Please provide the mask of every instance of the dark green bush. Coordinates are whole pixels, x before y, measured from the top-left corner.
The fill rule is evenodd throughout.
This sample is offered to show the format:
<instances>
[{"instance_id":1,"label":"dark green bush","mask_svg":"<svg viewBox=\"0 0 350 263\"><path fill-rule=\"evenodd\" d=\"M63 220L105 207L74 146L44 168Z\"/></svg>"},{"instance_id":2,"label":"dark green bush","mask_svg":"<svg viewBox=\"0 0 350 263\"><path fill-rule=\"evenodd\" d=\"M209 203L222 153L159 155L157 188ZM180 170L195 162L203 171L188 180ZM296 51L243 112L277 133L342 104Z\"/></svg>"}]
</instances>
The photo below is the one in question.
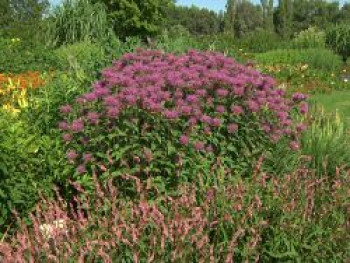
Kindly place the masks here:
<instances>
[{"instance_id":1,"label":"dark green bush","mask_svg":"<svg viewBox=\"0 0 350 263\"><path fill-rule=\"evenodd\" d=\"M29 70L32 71L36 70L41 71L58 68L58 66L56 58L52 50L42 45L35 43L25 42L18 38L8 39L0 38L0 73L19 73L24 72Z\"/></svg>"},{"instance_id":2,"label":"dark green bush","mask_svg":"<svg viewBox=\"0 0 350 263\"><path fill-rule=\"evenodd\" d=\"M279 48L282 48L288 44L282 40L276 33L269 31L262 30L258 30L253 32L252 32L243 37L239 39L236 39L236 46L239 48L249 52L260 53L265 52Z\"/></svg>"},{"instance_id":3,"label":"dark green bush","mask_svg":"<svg viewBox=\"0 0 350 263\"><path fill-rule=\"evenodd\" d=\"M347 59L350 55L350 24L341 24L330 28L326 33L326 42L327 46L334 50L337 53L342 57L344 64L347 60Z\"/></svg>"},{"instance_id":4,"label":"dark green bush","mask_svg":"<svg viewBox=\"0 0 350 263\"><path fill-rule=\"evenodd\" d=\"M14 116L10 113L1 111L0 114L0 233L4 233L7 228L11 229L14 225L12 211L16 210L21 217L26 217L39 198L39 193L49 193L51 189L52 176L55 164L59 162L56 152L58 140L45 136L41 136L31 122L31 125L19 116Z\"/></svg>"}]
</instances>

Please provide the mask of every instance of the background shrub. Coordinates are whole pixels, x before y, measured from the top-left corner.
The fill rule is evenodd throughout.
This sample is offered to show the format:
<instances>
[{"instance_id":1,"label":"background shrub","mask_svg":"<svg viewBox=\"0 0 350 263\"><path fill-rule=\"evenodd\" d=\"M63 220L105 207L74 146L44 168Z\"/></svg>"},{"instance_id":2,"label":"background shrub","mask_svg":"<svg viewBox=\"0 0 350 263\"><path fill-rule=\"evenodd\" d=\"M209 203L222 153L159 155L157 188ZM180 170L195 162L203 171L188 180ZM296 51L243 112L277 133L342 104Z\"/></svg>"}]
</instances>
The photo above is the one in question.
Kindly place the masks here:
<instances>
[{"instance_id":1,"label":"background shrub","mask_svg":"<svg viewBox=\"0 0 350 263\"><path fill-rule=\"evenodd\" d=\"M182 26L178 25L179 26L174 26L172 27L168 30L164 30L161 35L157 37L157 48L161 49L167 52L172 52L177 54L184 53L191 49L195 48L197 44L197 41L195 37L191 36L188 30Z\"/></svg>"},{"instance_id":2,"label":"background shrub","mask_svg":"<svg viewBox=\"0 0 350 263\"><path fill-rule=\"evenodd\" d=\"M347 60L348 56L350 56L350 24L339 24L329 29L326 34L326 42L327 46L334 50L334 52L338 53L342 57L344 64Z\"/></svg>"},{"instance_id":3,"label":"background shrub","mask_svg":"<svg viewBox=\"0 0 350 263\"><path fill-rule=\"evenodd\" d=\"M29 70L34 71L40 71L53 69L58 66L53 50L50 49L38 43L33 43L26 41L25 42L18 38L14 38L10 39L0 37L0 73L21 73Z\"/></svg>"},{"instance_id":4,"label":"background shrub","mask_svg":"<svg viewBox=\"0 0 350 263\"><path fill-rule=\"evenodd\" d=\"M59 64L63 69L67 71L72 72L77 76L80 74L84 76L89 75L93 78L101 68L103 64L105 55L103 48L99 44L95 44L85 41L87 42L82 42L64 46L62 46L55 51Z\"/></svg>"},{"instance_id":5,"label":"background shrub","mask_svg":"<svg viewBox=\"0 0 350 263\"><path fill-rule=\"evenodd\" d=\"M285 64L297 64L301 63L306 64L312 68L327 71L335 71L341 67L341 60L339 56L335 54L331 51L326 49L303 49L299 50L293 49L279 49L256 55L255 58L258 62L272 65L280 63Z\"/></svg>"},{"instance_id":6,"label":"background shrub","mask_svg":"<svg viewBox=\"0 0 350 263\"><path fill-rule=\"evenodd\" d=\"M241 38L236 40L236 44L238 48L241 48L246 51L251 52L260 53L265 52L279 48L284 48L282 47L286 45L279 36L275 33L271 31L261 30L256 30L256 31L249 33L245 36Z\"/></svg>"},{"instance_id":7,"label":"background shrub","mask_svg":"<svg viewBox=\"0 0 350 263\"><path fill-rule=\"evenodd\" d=\"M313 27L309 27L309 28L298 33L292 41L291 47L295 48L324 48L325 46L325 32L318 29L319 28Z\"/></svg>"}]
</instances>

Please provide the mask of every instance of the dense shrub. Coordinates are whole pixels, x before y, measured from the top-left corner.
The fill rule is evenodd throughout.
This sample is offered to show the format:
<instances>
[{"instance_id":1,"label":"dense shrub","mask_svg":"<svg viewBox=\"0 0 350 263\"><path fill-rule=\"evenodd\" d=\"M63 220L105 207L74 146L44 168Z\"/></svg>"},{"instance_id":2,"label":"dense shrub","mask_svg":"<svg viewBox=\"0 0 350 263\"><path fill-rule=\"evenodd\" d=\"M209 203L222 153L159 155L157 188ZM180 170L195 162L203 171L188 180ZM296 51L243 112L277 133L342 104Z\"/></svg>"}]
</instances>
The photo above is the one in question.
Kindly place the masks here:
<instances>
[{"instance_id":1,"label":"dense shrub","mask_svg":"<svg viewBox=\"0 0 350 263\"><path fill-rule=\"evenodd\" d=\"M292 45L290 45L294 48L324 48L325 46L325 32L319 30L315 27L309 27L309 28L298 33L292 41Z\"/></svg>"},{"instance_id":2,"label":"dense shrub","mask_svg":"<svg viewBox=\"0 0 350 263\"><path fill-rule=\"evenodd\" d=\"M111 67L102 71L103 79L93 85L91 92L78 97L75 104L61 106L61 113L67 116L59 125L63 132L63 137L67 145L67 158L76 170L75 176L87 182L92 171L98 172L101 179L118 178L125 174L137 174L140 178L150 176L167 185L177 182L179 177L185 180L193 180L193 173L201 172L211 180L216 180L210 177L210 167L219 157L228 169L244 173L251 169L253 161L264 152L269 151L277 141L288 143L294 150L298 149L298 133L292 120L292 110L305 97L298 93L293 101L284 97L284 91L273 88L274 80L242 65L218 53L201 53L191 51L185 55L164 54L159 51L141 51L134 54L126 54ZM302 114L307 113L307 104L303 101L299 106Z\"/></svg>"},{"instance_id":3,"label":"dense shrub","mask_svg":"<svg viewBox=\"0 0 350 263\"><path fill-rule=\"evenodd\" d=\"M28 228L23 222L17 234L0 243L0 254L6 262L40 261L45 262L196 262L305 262L319 261L324 262L345 262L350 258L348 222L349 212L345 205L349 200L346 193L350 187L347 172L340 170L333 175L320 177L302 167L290 174L276 178L259 171L260 161L251 177L244 179L232 176L219 163L213 170L213 175L219 180L210 188L203 180L202 175L196 175L196 185L181 185L176 196L165 196L158 193L152 202L147 200L155 186L151 183L141 183L137 177L126 176L138 190L137 200L131 201L120 197L124 189L116 187L110 179L107 186L99 185L95 177L95 192L88 198L79 198L68 205L58 195L55 201L41 200L31 217L32 227ZM87 193L78 185L74 185L82 194Z\"/></svg>"},{"instance_id":4,"label":"dense shrub","mask_svg":"<svg viewBox=\"0 0 350 263\"><path fill-rule=\"evenodd\" d=\"M18 38L8 39L0 37L0 73L21 73L29 70L32 71L40 71L52 69L58 67L56 59L52 50L44 46L37 43L31 43L27 41L25 42Z\"/></svg>"},{"instance_id":5,"label":"dense shrub","mask_svg":"<svg viewBox=\"0 0 350 263\"><path fill-rule=\"evenodd\" d=\"M303 49L299 50L295 49L279 49L271 51L262 54L258 54L254 57L258 62L271 65L280 63L285 64L306 64L314 69L317 69L327 71L335 71L341 67L341 60L339 56L335 54L331 51L326 49Z\"/></svg>"},{"instance_id":6,"label":"dense shrub","mask_svg":"<svg viewBox=\"0 0 350 263\"><path fill-rule=\"evenodd\" d=\"M343 62L345 63L350 55L350 25L348 24L341 24L333 27L329 29L326 33L326 44L343 58Z\"/></svg>"},{"instance_id":7,"label":"dense shrub","mask_svg":"<svg viewBox=\"0 0 350 263\"><path fill-rule=\"evenodd\" d=\"M279 48L284 48L282 47L286 45L278 35L274 32L263 30L257 30L255 31L250 33L240 39L237 39L236 44L238 47L250 52L254 52L259 53L265 52Z\"/></svg>"},{"instance_id":8,"label":"dense shrub","mask_svg":"<svg viewBox=\"0 0 350 263\"><path fill-rule=\"evenodd\" d=\"M0 111L0 204L0 233L3 233L14 226L13 219L12 210L17 210L20 215L26 217L39 198L39 192L46 192L50 191L51 181L49 168L52 162L52 156L55 151L54 146L55 141L49 140L46 136L41 137L32 126L19 117L8 113Z\"/></svg>"},{"instance_id":9,"label":"dense shrub","mask_svg":"<svg viewBox=\"0 0 350 263\"><path fill-rule=\"evenodd\" d=\"M58 63L60 64L62 69L75 72L76 75L83 74L89 74L96 75L96 72L100 70L105 56L103 48L98 44L94 44L87 41L70 45L62 46L55 51L58 59Z\"/></svg>"}]
</instances>

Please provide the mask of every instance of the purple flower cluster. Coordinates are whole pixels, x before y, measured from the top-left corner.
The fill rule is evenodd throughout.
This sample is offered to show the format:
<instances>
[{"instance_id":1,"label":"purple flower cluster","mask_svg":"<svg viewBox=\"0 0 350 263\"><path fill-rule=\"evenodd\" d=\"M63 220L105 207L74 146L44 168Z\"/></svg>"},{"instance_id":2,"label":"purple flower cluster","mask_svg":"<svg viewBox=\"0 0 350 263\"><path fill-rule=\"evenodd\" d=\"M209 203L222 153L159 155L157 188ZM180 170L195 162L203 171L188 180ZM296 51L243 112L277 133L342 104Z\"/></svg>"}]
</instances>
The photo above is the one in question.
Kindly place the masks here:
<instances>
[{"instance_id":1,"label":"purple flower cluster","mask_svg":"<svg viewBox=\"0 0 350 263\"><path fill-rule=\"evenodd\" d=\"M173 122L181 121L185 128L197 125L204 134L211 134L215 129L225 133L228 137L235 136L242 127L242 119L251 116L258 120L259 130L266 133L273 141L277 141L284 136L293 136L293 141L303 128L295 128L290 114L292 107L298 106L301 113L306 114L308 110L305 95L298 93L288 100L284 91L274 88L275 82L273 78L262 74L258 71L240 64L220 53L190 51L186 54L177 56L152 50L141 50L135 53L125 55L119 60L114 62L113 66L102 71L102 79L94 84L92 90L76 99L77 107L85 109L78 111L79 115L70 121L61 122L59 126L65 133L62 138L68 142L84 133L85 129L92 126L105 126L107 130L111 130L123 112L131 108L135 108L164 118ZM186 130L186 134L177 139L181 145L191 145L198 150L206 148L206 142L193 139L192 134ZM61 107L61 112L66 115L72 111L72 106L66 105Z\"/></svg>"}]
</instances>

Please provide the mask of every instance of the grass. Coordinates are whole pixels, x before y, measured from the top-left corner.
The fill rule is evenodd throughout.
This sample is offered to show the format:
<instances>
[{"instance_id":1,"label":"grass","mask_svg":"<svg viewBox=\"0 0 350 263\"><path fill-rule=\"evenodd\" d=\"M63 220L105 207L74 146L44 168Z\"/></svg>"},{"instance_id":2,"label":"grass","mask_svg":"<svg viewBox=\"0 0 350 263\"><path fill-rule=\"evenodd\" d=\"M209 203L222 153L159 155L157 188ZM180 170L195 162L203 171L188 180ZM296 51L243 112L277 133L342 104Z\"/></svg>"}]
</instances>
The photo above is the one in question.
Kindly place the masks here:
<instances>
[{"instance_id":1,"label":"grass","mask_svg":"<svg viewBox=\"0 0 350 263\"><path fill-rule=\"evenodd\" d=\"M324 107L324 109L328 112L333 112L336 110L338 111L343 120L347 123L348 127L350 126L350 91L348 90L346 91L335 91L330 94L316 94L312 96L312 101Z\"/></svg>"}]
</instances>

